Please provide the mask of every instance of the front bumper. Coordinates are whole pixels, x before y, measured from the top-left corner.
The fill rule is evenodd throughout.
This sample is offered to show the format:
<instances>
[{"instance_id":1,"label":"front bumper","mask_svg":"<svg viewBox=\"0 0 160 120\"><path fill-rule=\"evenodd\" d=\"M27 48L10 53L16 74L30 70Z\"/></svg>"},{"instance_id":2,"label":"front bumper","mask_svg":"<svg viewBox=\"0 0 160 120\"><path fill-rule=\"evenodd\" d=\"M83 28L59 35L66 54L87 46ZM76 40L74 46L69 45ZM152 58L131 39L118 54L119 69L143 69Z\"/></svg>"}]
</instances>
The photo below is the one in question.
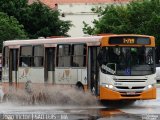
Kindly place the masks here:
<instances>
[{"instance_id":1,"label":"front bumper","mask_svg":"<svg viewBox=\"0 0 160 120\"><path fill-rule=\"evenodd\" d=\"M156 99L156 87L151 88L140 93L133 95L124 95L124 93L122 93L109 89L105 87L100 87L100 94L99 99L102 100L123 100L127 99L126 100L130 99L137 100L143 100Z\"/></svg>"}]
</instances>

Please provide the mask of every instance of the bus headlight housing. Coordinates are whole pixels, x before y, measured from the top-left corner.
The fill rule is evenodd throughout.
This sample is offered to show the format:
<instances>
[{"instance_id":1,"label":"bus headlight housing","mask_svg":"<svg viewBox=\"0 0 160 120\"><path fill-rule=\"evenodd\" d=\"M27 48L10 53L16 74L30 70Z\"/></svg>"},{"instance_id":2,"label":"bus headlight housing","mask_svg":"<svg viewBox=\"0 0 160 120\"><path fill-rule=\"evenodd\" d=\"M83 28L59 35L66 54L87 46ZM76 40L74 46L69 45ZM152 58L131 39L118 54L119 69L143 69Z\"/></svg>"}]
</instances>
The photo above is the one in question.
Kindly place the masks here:
<instances>
[{"instance_id":1,"label":"bus headlight housing","mask_svg":"<svg viewBox=\"0 0 160 120\"><path fill-rule=\"evenodd\" d=\"M114 89L114 86L110 84L108 84L110 85L106 84L106 88L113 89Z\"/></svg>"},{"instance_id":2,"label":"bus headlight housing","mask_svg":"<svg viewBox=\"0 0 160 120\"><path fill-rule=\"evenodd\" d=\"M150 84L146 86L145 89L145 90L150 89L154 86L151 84Z\"/></svg>"},{"instance_id":3,"label":"bus headlight housing","mask_svg":"<svg viewBox=\"0 0 160 120\"><path fill-rule=\"evenodd\" d=\"M153 87L153 85L148 85L147 88L149 89Z\"/></svg>"}]
</instances>

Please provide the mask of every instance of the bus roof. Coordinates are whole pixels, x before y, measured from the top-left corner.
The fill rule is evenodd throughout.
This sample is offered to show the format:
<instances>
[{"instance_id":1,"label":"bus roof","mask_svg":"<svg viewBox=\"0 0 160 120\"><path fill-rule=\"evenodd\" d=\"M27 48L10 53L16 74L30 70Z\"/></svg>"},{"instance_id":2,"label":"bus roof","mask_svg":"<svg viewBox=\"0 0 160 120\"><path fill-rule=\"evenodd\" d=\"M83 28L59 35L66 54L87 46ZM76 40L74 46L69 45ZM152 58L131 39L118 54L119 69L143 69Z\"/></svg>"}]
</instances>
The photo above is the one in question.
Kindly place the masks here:
<instances>
[{"instance_id":1,"label":"bus roof","mask_svg":"<svg viewBox=\"0 0 160 120\"><path fill-rule=\"evenodd\" d=\"M100 42L100 41L102 37L103 36L91 36L89 37L75 37L71 38L73 37L59 38L50 38L44 39L46 38L42 39L37 39L21 40L12 40L4 41L3 44L4 46L15 45L23 45L34 44L32 45L37 44L59 44L63 43L61 44L66 43L87 43Z\"/></svg>"},{"instance_id":2,"label":"bus roof","mask_svg":"<svg viewBox=\"0 0 160 120\"><path fill-rule=\"evenodd\" d=\"M46 38L36 39L20 40L12 40L4 41L3 44L4 46L15 45L25 45L32 44L30 45L43 44L57 44L72 43L99 43L100 45L100 40L104 37L111 37L126 36L130 36L145 37L154 37L152 36L145 35L129 34L103 34L103 36L97 36L81 37L72 37L56 38L50 38L44 39Z\"/></svg>"}]
</instances>

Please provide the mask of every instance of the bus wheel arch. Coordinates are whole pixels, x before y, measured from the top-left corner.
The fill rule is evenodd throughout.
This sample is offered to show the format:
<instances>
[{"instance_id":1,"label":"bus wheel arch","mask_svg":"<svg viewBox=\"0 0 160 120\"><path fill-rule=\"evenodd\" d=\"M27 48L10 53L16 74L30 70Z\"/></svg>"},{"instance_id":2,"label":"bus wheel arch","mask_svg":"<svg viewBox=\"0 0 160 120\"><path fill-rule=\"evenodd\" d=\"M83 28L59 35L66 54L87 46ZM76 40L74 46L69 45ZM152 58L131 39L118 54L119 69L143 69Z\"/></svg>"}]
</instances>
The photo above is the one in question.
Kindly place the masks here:
<instances>
[{"instance_id":1,"label":"bus wheel arch","mask_svg":"<svg viewBox=\"0 0 160 120\"><path fill-rule=\"evenodd\" d=\"M84 91L84 86L79 80L76 84L76 89L83 91Z\"/></svg>"}]
</instances>

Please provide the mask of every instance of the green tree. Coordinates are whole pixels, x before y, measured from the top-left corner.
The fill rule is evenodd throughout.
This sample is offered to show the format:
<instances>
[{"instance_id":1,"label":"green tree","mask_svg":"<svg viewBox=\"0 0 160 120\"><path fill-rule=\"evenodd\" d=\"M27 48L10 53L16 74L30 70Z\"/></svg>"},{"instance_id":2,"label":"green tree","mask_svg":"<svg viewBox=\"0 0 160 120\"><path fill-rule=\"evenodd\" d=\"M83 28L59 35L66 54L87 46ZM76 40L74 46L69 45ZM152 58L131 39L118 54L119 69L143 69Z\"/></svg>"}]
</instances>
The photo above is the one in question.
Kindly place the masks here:
<instances>
[{"instance_id":1,"label":"green tree","mask_svg":"<svg viewBox=\"0 0 160 120\"><path fill-rule=\"evenodd\" d=\"M9 16L13 16L19 20L20 18L21 20L21 16L25 13L28 6L28 0L0 0L0 11L3 12L7 13Z\"/></svg>"},{"instance_id":2,"label":"green tree","mask_svg":"<svg viewBox=\"0 0 160 120\"><path fill-rule=\"evenodd\" d=\"M23 25L25 26L25 30L26 30L30 37L31 38L36 38L40 36L45 36L43 37L52 36L68 36L67 33L71 25L71 22L69 21L63 21L59 19L60 14L58 10L53 10L49 8L45 5L39 2L36 2L30 5L27 14L29 16L24 17L24 20Z\"/></svg>"},{"instance_id":3,"label":"green tree","mask_svg":"<svg viewBox=\"0 0 160 120\"><path fill-rule=\"evenodd\" d=\"M143 34L152 35L156 37L156 43L160 45L160 33L159 35L160 27L160 1L158 0L144 0L142 1L134 1L124 5L108 5L103 9L99 10L95 9L92 9L101 17L97 20L95 20L93 21L94 27L90 27L87 23L84 23L84 27L83 29L84 33L89 34L109 33L113 33L117 34L124 33L139 34Z\"/></svg>"},{"instance_id":4,"label":"green tree","mask_svg":"<svg viewBox=\"0 0 160 120\"><path fill-rule=\"evenodd\" d=\"M9 16L13 16L22 24L23 24L25 30L28 34L29 38L37 38L43 36L45 37L50 36L68 36L67 32L70 29L71 23L70 21L63 21L59 19L59 16L60 14L58 10L54 10L52 9L40 2L36 2L30 5L28 5L28 0L0 0L0 11L7 13Z\"/></svg>"},{"instance_id":5,"label":"green tree","mask_svg":"<svg viewBox=\"0 0 160 120\"><path fill-rule=\"evenodd\" d=\"M20 25L16 18L15 18L11 16L9 17L7 14L0 12L0 53L1 51L2 46L3 42L3 41L7 40L18 39L22 39L27 37L25 32L23 28L23 25Z\"/></svg>"}]
</instances>

